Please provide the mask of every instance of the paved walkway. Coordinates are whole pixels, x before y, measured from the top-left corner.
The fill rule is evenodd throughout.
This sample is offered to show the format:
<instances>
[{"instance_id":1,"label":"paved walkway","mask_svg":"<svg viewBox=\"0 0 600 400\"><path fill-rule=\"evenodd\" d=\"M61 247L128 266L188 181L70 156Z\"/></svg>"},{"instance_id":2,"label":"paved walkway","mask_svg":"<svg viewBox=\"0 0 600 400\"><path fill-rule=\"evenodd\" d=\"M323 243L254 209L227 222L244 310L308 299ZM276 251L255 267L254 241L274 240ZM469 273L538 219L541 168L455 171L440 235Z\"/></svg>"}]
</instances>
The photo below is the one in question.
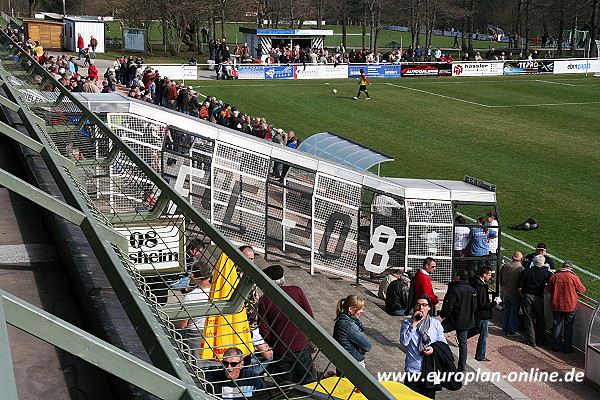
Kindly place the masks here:
<instances>
[{"instance_id":1,"label":"paved walkway","mask_svg":"<svg viewBox=\"0 0 600 400\"><path fill-rule=\"evenodd\" d=\"M81 317L73 296L73 292L48 232L45 228L38 206L0 185L0 203L2 207L0 211L0 288L75 325L81 326ZM77 398L96 399L110 399L112 396L103 375L84 361L10 325L7 325L11 352L19 399L50 399L57 400ZM0 168L25 180L11 144L4 135L0 135Z\"/></svg>"},{"instance_id":2,"label":"paved walkway","mask_svg":"<svg viewBox=\"0 0 600 400\"><path fill-rule=\"evenodd\" d=\"M385 303L376 296L376 286L368 284L356 286L340 278L318 274L311 276L306 270L299 267L287 266L286 271L286 283L298 285L303 288L311 304L317 322L328 331L332 333L336 302L350 294L357 294L364 298L366 311L361 318L366 328L365 333L373 345L372 351L368 353L366 361L367 368L375 377L380 372L403 371L405 355L398 341L401 322L405 318L389 316L383 309ZM500 323L502 315L500 311L495 310L494 318L490 324L490 334L487 346L487 355L492 361L484 365L473 358L477 337L469 340L469 358L467 364L467 371L478 372L482 376L496 372L505 377L509 374L529 372L532 368L538 372L558 372L561 377L574 368L576 373L584 370L584 353L577 351L571 354L554 353L545 348L532 348L526 345L520 336L513 340L501 335ZM474 382L455 392L445 390L438 392L437 399L526 399L538 400L555 399L598 399L600 394L581 382L508 382L503 378L500 382ZM457 359L458 356L455 335L451 333L446 336ZM441 286L435 289L439 297L444 295L444 291ZM268 264L263 260L258 260L261 267Z\"/></svg>"}]
</instances>

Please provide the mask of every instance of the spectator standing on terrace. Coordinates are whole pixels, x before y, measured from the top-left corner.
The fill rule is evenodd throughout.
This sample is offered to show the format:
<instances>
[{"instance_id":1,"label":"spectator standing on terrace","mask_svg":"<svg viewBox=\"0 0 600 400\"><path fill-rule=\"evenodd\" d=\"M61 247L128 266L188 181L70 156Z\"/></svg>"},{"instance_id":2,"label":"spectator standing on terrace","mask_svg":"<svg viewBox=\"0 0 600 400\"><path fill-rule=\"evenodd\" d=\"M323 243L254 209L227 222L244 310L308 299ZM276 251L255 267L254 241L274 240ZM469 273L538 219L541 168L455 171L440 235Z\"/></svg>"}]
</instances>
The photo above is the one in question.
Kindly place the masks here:
<instances>
[{"instance_id":1,"label":"spectator standing on terrace","mask_svg":"<svg viewBox=\"0 0 600 400\"><path fill-rule=\"evenodd\" d=\"M454 233L454 243L453 248L454 264L462 267L466 266L462 258L460 258L464 255L467 245L468 241L468 237L470 233L470 229L466 226L455 226ZM466 225L467 223L464 217L458 215L455 219L455 225Z\"/></svg>"},{"instance_id":2,"label":"spectator standing on terrace","mask_svg":"<svg viewBox=\"0 0 600 400\"><path fill-rule=\"evenodd\" d=\"M520 275L517 286L521 294L522 304L524 315L525 334L526 342L529 346L535 347L537 345L542 346L546 344L546 339L544 309L544 293L546 285L552 274L546 269L542 268L545 261L543 254L539 254L534 257L534 266L530 268L525 268Z\"/></svg>"},{"instance_id":3,"label":"spectator standing on terrace","mask_svg":"<svg viewBox=\"0 0 600 400\"><path fill-rule=\"evenodd\" d=\"M90 41L89 46L91 49L91 56L92 58L96 58L96 49L98 45L98 42L96 38L92 35L91 37L90 35Z\"/></svg>"},{"instance_id":4,"label":"spectator standing on terrace","mask_svg":"<svg viewBox=\"0 0 600 400\"><path fill-rule=\"evenodd\" d=\"M433 354L434 350L431 344L439 341L447 344L441 323L436 319L428 315L432 309L432 303L430 297L424 294L417 296L414 303L412 316L402 322L400 337L400 343L406 347L405 371L413 374L422 372L422 368L424 355L429 355ZM434 389L426 388L426 381L419 379L408 379L403 383L412 390L429 398L434 399L436 394Z\"/></svg>"},{"instance_id":5,"label":"spectator standing on terrace","mask_svg":"<svg viewBox=\"0 0 600 400\"><path fill-rule=\"evenodd\" d=\"M495 55L494 54L495 50L492 46L486 54L485 59L486 57L486 60L490 61L494 59Z\"/></svg>"},{"instance_id":6,"label":"spectator standing on terrace","mask_svg":"<svg viewBox=\"0 0 600 400\"><path fill-rule=\"evenodd\" d=\"M546 254L547 248L546 243L538 243L536 247L535 253L528 254L523 260L523 264L524 268L529 268L533 266L533 261L536 255L544 255L544 267L550 270L551 272L554 271L554 261Z\"/></svg>"},{"instance_id":7,"label":"spectator standing on terrace","mask_svg":"<svg viewBox=\"0 0 600 400\"><path fill-rule=\"evenodd\" d=\"M166 92L166 96L168 107L173 110L176 110L177 107L178 91L177 87L175 82L171 82Z\"/></svg>"},{"instance_id":8,"label":"spectator standing on terrace","mask_svg":"<svg viewBox=\"0 0 600 400\"><path fill-rule=\"evenodd\" d=\"M211 385L206 385L206 389L222 399L252 398L256 390L264 389L265 385L264 380L248 368L245 368L243 364L243 353L238 347L232 347L225 350L221 363L224 368L215 374L210 374L209 381L213 381Z\"/></svg>"},{"instance_id":9,"label":"spectator standing on terrace","mask_svg":"<svg viewBox=\"0 0 600 400\"><path fill-rule=\"evenodd\" d=\"M521 302L521 295L517 287L517 283L520 275L524 269L521 263L523 257L522 253L517 251L512 255L512 261L505 263L500 270L499 279L499 283L502 291L504 307L504 311L502 329L502 333L510 337L515 336L518 326L518 318Z\"/></svg>"},{"instance_id":10,"label":"spectator standing on terrace","mask_svg":"<svg viewBox=\"0 0 600 400\"><path fill-rule=\"evenodd\" d=\"M336 310L337 315L333 330L333 338L365 368L365 354L371 350L371 345L367 338L363 335L364 329L363 325L359 318L364 312L364 300L358 296L354 295L350 295L345 298L340 300L337 305Z\"/></svg>"},{"instance_id":11,"label":"spectator standing on terrace","mask_svg":"<svg viewBox=\"0 0 600 400\"><path fill-rule=\"evenodd\" d=\"M477 293L473 287L468 283L469 275L467 269L461 269L457 273L453 282L449 282L447 292L445 296L440 316L444 319L442 323L445 332L456 331L457 342L459 348L458 371L464 371L468 354L467 339L469 329L476 328L475 313L477 310Z\"/></svg>"},{"instance_id":12,"label":"spectator standing on terrace","mask_svg":"<svg viewBox=\"0 0 600 400\"><path fill-rule=\"evenodd\" d=\"M438 48L440 47L436 48L434 52L434 56L435 60L439 62L442 56L442 52L440 48Z\"/></svg>"},{"instance_id":13,"label":"spectator standing on terrace","mask_svg":"<svg viewBox=\"0 0 600 400\"><path fill-rule=\"evenodd\" d=\"M489 329L489 321L492 317L492 310L497 304L496 300L490 300L488 283L491 279L493 272L488 266L484 266L479 269L477 277L471 278L470 283L477 293L477 306L475 312L475 327L469 331L468 338L479 334L475 356L476 361L487 362L491 361L486 356L486 351Z\"/></svg>"},{"instance_id":14,"label":"spectator standing on terrace","mask_svg":"<svg viewBox=\"0 0 600 400\"><path fill-rule=\"evenodd\" d=\"M76 59L80 60L83 54L83 50L85 47L85 46L84 40L80 33L78 33L77 44L78 54L78 58Z\"/></svg>"},{"instance_id":15,"label":"spectator standing on terrace","mask_svg":"<svg viewBox=\"0 0 600 400\"><path fill-rule=\"evenodd\" d=\"M199 118L204 120L208 120L209 114L209 110L210 102L205 101L201 107L199 111Z\"/></svg>"},{"instance_id":16,"label":"spectator standing on terrace","mask_svg":"<svg viewBox=\"0 0 600 400\"><path fill-rule=\"evenodd\" d=\"M425 60L426 62L430 62L433 54L432 46L430 45L428 45L425 51Z\"/></svg>"},{"instance_id":17,"label":"spectator standing on terrace","mask_svg":"<svg viewBox=\"0 0 600 400\"><path fill-rule=\"evenodd\" d=\"M435 260L430 257L424 259L422 268L416 273L411 284L411 290L414 294L415 297L424 294L429 297L429 308L432 315L434 315L435 307L439 302L438 297L434 293L431 281L431 274L433 274L437 265Z\"/></svg>"},{"instance_id":18,"label":"spectator standing on terrace","mask_svg":"<svg viewBox=\"0 0 600 400\"><path fill-rule=\"evenodd\" d=\"M475 61L481 61L484 59L481 56L480 52L476 52L475 59Z\"/></svg>"},{"instance_id":19,"label":"spectator standing on terrace","mask_svg":"<svg viewBox=\"0 0 600 400\"><path fill-rule=\"evenodd\" d=\"M191 98L188 99L187 105L189 112L190 115L195 117L199 117L199 112L200 104L198 98L198 93L195 91L191 91Z\"/></svg>"},{"instance_id":20,"label":"spectator standing on terrace","mask_svg":"<svg viewBox=\"0 0 600 400\"><path fill-rule=\"evenodd\" d=\"M496 232L496 237L488 239L488 247L491 266L492 270L494 270L494 266L496 262L499 244L498 234L498 230L494 229ZM499 227L496 214L492 212L488 212L486 215L486 219L489 227Z\"/></svg>"},{"instance_id":21,"label":"spectator standing on terrace","mask_svg":"<svg viewBox=\"0 0 600 400\"><path fill-rule=\"evenodd\" d=\"M370 100L370 96L367 90L366 86L367 84L371 85L371 84L368 80L364 72L364 69L360 69L359 87L358 94L353 98L357 101L359 96L360 98L361 92L365 92L366 96L366 100Z\"/></svg>"},{"instance_id":22,"label":"spectator standing on terrace","mask_svg":"<svg viewBox=\"0 0 600 400\"><path fill-rule=\"evenodd\" d=\"M418 45L415 50L414 53L414 57L415 61L420 62L422 58L423 52L423 51L419 45Z\"/></svg>"},{"instance_id":23,"label":"spectator standing on terrace","mask_svg":"<svg viewBox=\"0 0 600 400\"><path fill-rule=\"evenodd\" d=\"M573 271L573 263L570 261L565 261L560 270L555 273L550 279L547 286L547 290L551 293L551 307L553 318L552 331L552 350L557 352L561 350L560 333L564 323L564 346L562 350L565 353L571 353L573 350L572 346L573 330L574 323L578 305L578 294L586 291L585 287L581 282L579 278Z\"/></svg>"},{"instance_id":24,"label":"spectator standing on terrace","mask_svg":"<svg viewBox=\"0 0 600 400\"><path fill-rule=\"evenodd\" d=\"M489 253L488 240L496 237L496 231L490 230L486 227L483 227L485 220L482 216L477 221L477 227L472 228L468 238L471 247L470 250L470 255L476 258L475 262L471 264L470 273L473 276L475 271L482 267L485 263L489 261Z\"/></svg>"},{"instance_id":25,"label":"spectator standing on terrace","mask_svg":"<svg viewBox=\"0 0 600 400\"><path fill-rule=\"evenodd\" d=\"M260 300L258 308L260 319L259 327L260 333L273 350L275 363L270 366L270 372L274 374L273 378L279 383L286 381L302 384L307 384L314 380L312 371L313 367L312 353L312 346L307 336L303 333L297 327L268 296L263 295ZM270 278L302 308L309 316L313 317L312 309L302 289L297 286L285 286L284 269L278 265L273 265L262 271Z\"/></svg>"}]
</instances>

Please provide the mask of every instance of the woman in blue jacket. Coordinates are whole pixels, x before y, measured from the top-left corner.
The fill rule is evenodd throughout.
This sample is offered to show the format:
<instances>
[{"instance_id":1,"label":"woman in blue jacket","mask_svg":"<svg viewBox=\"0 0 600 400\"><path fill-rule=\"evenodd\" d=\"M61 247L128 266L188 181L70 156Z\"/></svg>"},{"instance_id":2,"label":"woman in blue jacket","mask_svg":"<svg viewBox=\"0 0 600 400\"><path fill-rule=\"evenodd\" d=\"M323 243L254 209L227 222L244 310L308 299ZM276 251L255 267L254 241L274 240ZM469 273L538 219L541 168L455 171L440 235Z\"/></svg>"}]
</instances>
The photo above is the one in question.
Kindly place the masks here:
<instances>
[{"instance_id":1,"label":"woman in blue jacket","mask_svg":"<svg viewBox=\"0 0 600 400\"><path fill-rule=\"evenodd\" d=\"M365 353L371 350L371 344L363 334L364 328L359 318L364 311L364 300L355 295L350 295L339 301L337 305L337 316L335 322L333 333L334 339L346 350L364 367L365 365Z\"/></svg>"}]
</instances>

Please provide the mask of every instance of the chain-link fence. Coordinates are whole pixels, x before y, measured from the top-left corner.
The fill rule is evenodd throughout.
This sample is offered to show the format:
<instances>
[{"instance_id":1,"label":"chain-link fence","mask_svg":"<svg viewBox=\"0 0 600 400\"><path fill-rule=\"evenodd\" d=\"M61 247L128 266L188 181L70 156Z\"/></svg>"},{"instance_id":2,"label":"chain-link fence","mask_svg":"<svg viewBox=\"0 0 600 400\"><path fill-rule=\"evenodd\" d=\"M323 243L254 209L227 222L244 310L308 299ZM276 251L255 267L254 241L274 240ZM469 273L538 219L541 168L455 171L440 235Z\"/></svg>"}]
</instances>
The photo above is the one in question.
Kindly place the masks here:
<instances>
[{"instance_id":1,"label":"chain-link fence","mask_svg":"<svg viewBox=\"0 0 600 400\"><path fill-rule=\"evenodd\" d=\"M317 392L333 395L343 375L370 398L391 398L390 394L311 319L310 307L299 290L279 287L247 258L252 255L249 248L236 249L239 245L266 243L268 234L281 249L308 247L301 226L319 225L320 258L325 265L330 254L345 256L347 246L357 246L356 240L340 240L345 235L357 236L357 218L347 221L338 218L331 227L319 212L336 210L348 206L323 189L319 194L319 204L314 208L301 196L305 186L314 184L316 176L288 167L284 185L294 189L280 194L280 201L291 205L276 217L285 223L264 224L266 176L269 172L269 159L191 132L173 129L148 118L120 113L98 116L90 112L50 75L25 54L21 54L9 38L2 34L1 75L19 93L26 112L34 116L41 141L63 161L63 170L99 224L119 238L111 241L112 250L120 262L113 266L126 272L171 344L194 381L208 393L223 396L262 398L311 398ZM349 187L355 209L360 203L360 188ZM215 227L227 232L228 240L206 220L213 216L219 223ZM317 177L317 186L324 188L337 183ZM255 250L263 252L264 248L255 245Z\"/></svg>"}]
</instances>

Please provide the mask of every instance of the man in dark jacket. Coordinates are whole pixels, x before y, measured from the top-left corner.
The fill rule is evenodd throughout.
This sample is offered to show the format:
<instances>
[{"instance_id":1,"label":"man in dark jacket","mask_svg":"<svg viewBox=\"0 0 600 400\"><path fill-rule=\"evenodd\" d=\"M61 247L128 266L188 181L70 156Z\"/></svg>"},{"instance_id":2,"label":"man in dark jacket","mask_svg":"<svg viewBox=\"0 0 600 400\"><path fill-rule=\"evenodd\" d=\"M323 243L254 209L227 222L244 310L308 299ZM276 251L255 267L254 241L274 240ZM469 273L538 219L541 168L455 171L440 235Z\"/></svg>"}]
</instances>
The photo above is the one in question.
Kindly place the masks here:
<instances>
[{"instance_id":1,"label":"man in dark jacket","mask_svg":"<svg viewBox=\"0 0 600 400\"><path fill-rule=\"evenodd\" d=\"M491 361L486 356L486 348L488 336L489 325L489 321L492 317L492 309L498 304L497 300L490 301L488 282L489 282L493 274L491 269L487 266L483 266L479 270L478 276L471 278L470 282L477 294L477 309L475 313L475 328L471 329L468 336L469 337L479 334L475 357L476 361L485 362Z\"/></svg>"},{"instance_id":2,"label":"man in dark jacket","mask_svg":"<svg viewBox=\"0 0 600 400\"><path fill-rule=\"evenodd\" d=\"M444 319L442 325L444 328L445 332L456 331L457 340L459 349L459 356L457 368L458 371L464 371L468 354L467 343L467 334L469 330L475 327L475 313L477 310L477 294L474 288L469 284L468 279L469 274L466 268L458 271L454 281L448 284L448 289L443 304L440 316Z\"/></svg>"},{"instance_id":3,"label":"man in dark jacket","mask_svg":"<svg viewBox=\"0 0 600 400\"><path fill-rule=\"evenodd\" d=\"M534 263L533 267L524 269L521 274L517 283L517 287L521 294L522 307L524 315L525 335L526 343L534 348L537 345L545 345L546 341L544 307L544 294L546 285L553 274L543 267L546 261L543 254L539 254L534 257Z\"/></svg>"},{"instance_id":4,"label":"man in dark jacket","mask_svg":"<svg viewBox=\"0 0 600 400\"><path fill-rule=\"evenodd\" d=\"M545 243L538 243L535 253L527 254L523 259L522 264L524 268L529 268L533 267L533 260L536 255L544 255L544 265L541 267L547 269L551 272L554 272L554 261L546 253L547 249Z\"/></svg>"},{"instance_id":5,"label":"man in dark jacket","mask_svg":"<svg viewBox=\"0 0 600 400\"><path fill-rule=\"evenodd\" d=\"M406 274L401 274L397 279L391 282L386 290L385 309L388 314L396 316L404 316L406 308L407 308L410 288L410 277Z\"/></svg>"}]
</instances>

